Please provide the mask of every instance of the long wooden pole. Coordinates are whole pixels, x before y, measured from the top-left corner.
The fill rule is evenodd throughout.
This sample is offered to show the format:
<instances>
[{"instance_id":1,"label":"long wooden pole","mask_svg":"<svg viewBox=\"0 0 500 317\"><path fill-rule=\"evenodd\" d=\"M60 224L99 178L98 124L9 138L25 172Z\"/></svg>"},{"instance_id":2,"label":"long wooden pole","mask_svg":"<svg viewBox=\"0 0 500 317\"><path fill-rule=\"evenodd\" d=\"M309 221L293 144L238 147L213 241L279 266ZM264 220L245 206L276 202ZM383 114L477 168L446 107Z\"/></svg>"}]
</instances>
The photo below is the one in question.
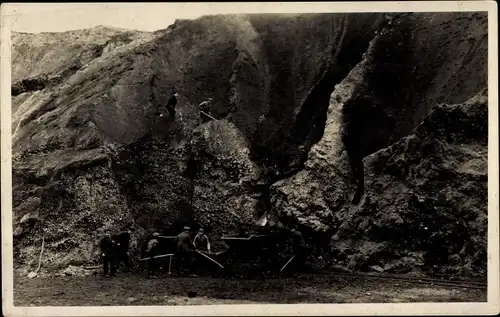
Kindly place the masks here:
<instances>
[{"instance_id":1,"label":"long wooden pole","mask_svg":"<svg viewBox=\"0 0 500 317\"><path fill-rule=\"evenodd\" d=\"M286 264L281 268L280 272L282 272L295 257L295 256L296 255L292 256Z\"/></svg>"},{"instance_id":2,"label":"long wooden pole","mask_svg":"<svg viewBox=\"0 0 500 317\"><path fill-rule=\"evenodd\" d=\"M207 116L216 121L219 121L216 119L212 116L206 113L205 112L200 110L200 112Z\"/></svg>"},{"instance_id":3,"label":"long wooden pole","mask_svg":"<svg viewBox=\"0 0 500 317\"><path fill-rule=\"evenodd\" d=\"M175 254L163 254L165 255L160 255L152 257L143 258L138 261L143 261L148 260L152 258L160 258L168 256L172 256Z\"/></svg>"},{"instance_id":4,"label":"long wooden pole","mask_svg":"<svg viewBox=\"0 0 500 317\"><path fill-rule=\"evenodd\" d=\"M203 256L219 266L219 267L223 268L225 267L207 255L199 251L195 251L199 254Z\"/></svg>"},{"instance_id":5,"label":"long wooden pole","mask_svg":"<svg viewBox=\"0 0 500 317\"><path fill-rule=\"evenodd\" d=\"M35 272L35 273L39 273L38 272L41 266L41 261L44 248L44 237L42 237L42 243L41 250L38 263L38 266Z\"/></svg>"}]
</instances>

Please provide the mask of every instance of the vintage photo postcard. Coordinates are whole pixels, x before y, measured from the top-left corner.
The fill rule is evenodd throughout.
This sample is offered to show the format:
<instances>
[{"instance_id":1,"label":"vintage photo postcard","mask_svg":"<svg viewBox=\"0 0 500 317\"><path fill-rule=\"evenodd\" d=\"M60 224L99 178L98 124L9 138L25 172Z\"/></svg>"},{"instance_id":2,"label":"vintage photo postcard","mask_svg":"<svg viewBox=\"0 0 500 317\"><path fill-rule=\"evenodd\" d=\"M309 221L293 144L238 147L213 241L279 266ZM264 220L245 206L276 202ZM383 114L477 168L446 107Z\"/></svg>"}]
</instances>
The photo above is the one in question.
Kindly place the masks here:
<instances>
[{"instance_id":1,"label":"vintage photo postcard","mask_svg":"<svg viewBox=\"0 0 500 317\"><path fill-rule=\"evenodd\" d=\"M322 315L490 315L499 313L498 66L497 4L493 1L403 1L399 2L207 3L3 3L1 9L1 139L2 307L5 316Z\"/></svg>"}]
</instances>

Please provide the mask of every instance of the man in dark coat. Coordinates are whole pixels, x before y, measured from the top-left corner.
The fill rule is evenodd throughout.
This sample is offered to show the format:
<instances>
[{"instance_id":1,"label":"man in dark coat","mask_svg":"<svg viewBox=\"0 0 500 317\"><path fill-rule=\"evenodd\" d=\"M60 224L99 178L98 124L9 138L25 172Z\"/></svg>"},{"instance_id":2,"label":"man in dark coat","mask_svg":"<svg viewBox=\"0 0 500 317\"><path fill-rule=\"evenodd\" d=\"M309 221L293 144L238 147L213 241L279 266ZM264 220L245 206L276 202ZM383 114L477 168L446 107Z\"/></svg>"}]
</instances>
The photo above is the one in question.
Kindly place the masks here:
<instances>
[{"instance_id":1,"label":"man in dark coat","mask_svg":"<svg viewBox=\"0 0 500 317\"><path fill-rule=\"evenodd\" d=\"M116 247L117 255L116 253L117 261L116 265L118 269L122 261L124 262L127 271L130 271L131 267L129 259L129 246L131 234L135 231L133 227L130 227L118 233L114 238L116 242Z\"/></svg>"},{"instance_id":2,"label":"man in dark coat","mask_svg":"<svg viewBox=\"0 0 500 317\"><path fill-rule=\"evenodd\" d=\"M192 268L193 262L192 264L193 252L195 251L195 247L191 239L190 234L190 228L186 225L183 230L177 237L177 253L180 260L180 264L177 269L179 274L182 269L187 270L187 274L192 272Z\"/></svg>"},{"instance_id":3,"label":"man in dark coat","mask_svg":"<svg viewBox=\"0 0 500 317\"><path fill-rule=\"evenodd\" d=\"M173 118L175 116L176 112L175 108L177 104L177 98L179 94L180 93L176 92L168 99L167 104L167 106L166 107L169 112L170 116L170 118Z\"/></svg>"},{"instance_id":4,"label":"man in dark coat","mask_svg":"<svg viewBox=\"0 0 500 317\"><path fill-rule=\"evenodd\" d=\"M302 271L304 268L306 258L307 246L306 242L302 234L299 230L295 229L291 229L292 237L292 248L295 254L295 260L296 266L299 271Z\"/></svg>"},{"instance_id":5,"label":"man in dark coat","mask_svg":"<svg viewBox=\"0 0 500 317\"><path fill-rule=\"evenodd\" d=\"M100 244L101 255L103 263L103 267L104 275L107 276L109 272L109 276L116 276L115 255L115 243L111 237L109 230L106 230L104 237L101 239Z\"/></svg>"}]
</instances>

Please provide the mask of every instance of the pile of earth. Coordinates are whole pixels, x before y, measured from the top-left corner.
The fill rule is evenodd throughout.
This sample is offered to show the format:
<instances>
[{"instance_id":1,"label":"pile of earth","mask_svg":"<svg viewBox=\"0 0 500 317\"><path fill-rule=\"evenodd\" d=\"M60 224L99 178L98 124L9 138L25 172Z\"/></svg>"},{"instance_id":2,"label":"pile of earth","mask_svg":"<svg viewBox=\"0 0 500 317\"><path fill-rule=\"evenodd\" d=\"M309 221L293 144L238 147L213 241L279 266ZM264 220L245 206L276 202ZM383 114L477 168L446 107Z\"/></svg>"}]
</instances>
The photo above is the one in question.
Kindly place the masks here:
<instances>
[{"instance_id":1,"label":"pile of earth","mask_svg":"<svg viewBox=\"0 0 500 317\"><path fill-rule=\"evenodd\" d=\"M412 238L379 234L389 226L394 230L417 230L411 197L438 199L434 189L442 185L434 173L458 173L465 160L476 155L484 159L486 153L481 142L486 135L487 120L474 119L479 110L467 116L451 115L449 125L475 123L481 136L453 133L451 140L432 130L442 125L441 104L463 104L455 107L486 107L485 102L464 103L487 86L487 15L482 13L407 13L403 14L321 14L259 15L219 15L177 21L166 29L152 33L98 28L59 34L13 34L13 94L12 105L14 247L16 267L35 267L42 235L47 243L43 267L57 268L97 261L99 238L105 229L115 230L132 222L138 229L134 241L153 231L176 233L184 225L207 227L216 246L222 233L235 234L243 227L251 229L260 218L267 217L270 224L298 225L311 244L346 268L366 268L374 265L398 267L393 259L426 257L422 265L431 266L442 263L458 268L455 254L464 254L471 272L481 274L485 243L486 199L440 204L439 210L427 211L424 224L453 256L445 260L426 256L433 247L424 243L429 237L421 233ZM446 235L426 224L430 221L446 225L454 232L463 227L450 216L441 216L441 211L465 218L471 229L461 240L472 244L461 253L454 233ZM155 114L174 90L180 92L176 119L156 119ZM458 150L435 154L423 145L433 142L452 145L467 139L468 156ZM214 98L211 113L217 119L202 124L196 106L208 97ZM486 195L487 174L480 176L469 172L470 190ZM447 197L465 200L461 187L446 183ZM411 153L397 145L413 137L422 140ZM434 160L436 156L454 161L455 165L419 165ZM397 164L385 158L383 152L405 156ZM402 173L386 190L384 186L400 167ZM384 219L402 218L405 227ZM423 169L427 171L415 181L414 173ZM387 169L372 167L385 160Z\"/></svg>"}]
</instances>

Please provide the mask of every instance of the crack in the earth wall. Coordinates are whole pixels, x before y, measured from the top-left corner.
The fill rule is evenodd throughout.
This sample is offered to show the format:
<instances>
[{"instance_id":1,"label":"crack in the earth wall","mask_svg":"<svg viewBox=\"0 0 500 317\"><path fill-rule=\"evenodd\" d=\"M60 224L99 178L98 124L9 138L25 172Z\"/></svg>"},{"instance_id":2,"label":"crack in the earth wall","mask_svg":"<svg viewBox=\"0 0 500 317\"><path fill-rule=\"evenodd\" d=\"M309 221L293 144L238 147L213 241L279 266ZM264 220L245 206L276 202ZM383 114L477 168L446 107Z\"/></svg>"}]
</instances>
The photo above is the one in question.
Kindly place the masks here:
<instances>
[{"instance_id":1,"label":"crack in the earth wall","mask_svg":"<svg viewBox=\"0 0 500 317\"><path fill-rule=\"evenodd\" d=\"M411 31L414 26L410 19L398 20L391 20L391 25L385 25L379 30L380 34L375 40L374 47L370 52L371 58L376 64L373 71L368 74L365 78L364 88L347 102L342 109L342 117L344 129L342 131L342 141L347 151L353 180L357 187L352 203L357 204L364 193L364 172L362 160L366 156L384 147L393 136L398 120L402 120L401 115L405 110L405 105L408 101L409 95L403 86L413 81L413 66L411 62L412 51L411 38ZM393 23L397 23L402 21L397 28L392 27Z\"/></svg>"}]
</instances>

